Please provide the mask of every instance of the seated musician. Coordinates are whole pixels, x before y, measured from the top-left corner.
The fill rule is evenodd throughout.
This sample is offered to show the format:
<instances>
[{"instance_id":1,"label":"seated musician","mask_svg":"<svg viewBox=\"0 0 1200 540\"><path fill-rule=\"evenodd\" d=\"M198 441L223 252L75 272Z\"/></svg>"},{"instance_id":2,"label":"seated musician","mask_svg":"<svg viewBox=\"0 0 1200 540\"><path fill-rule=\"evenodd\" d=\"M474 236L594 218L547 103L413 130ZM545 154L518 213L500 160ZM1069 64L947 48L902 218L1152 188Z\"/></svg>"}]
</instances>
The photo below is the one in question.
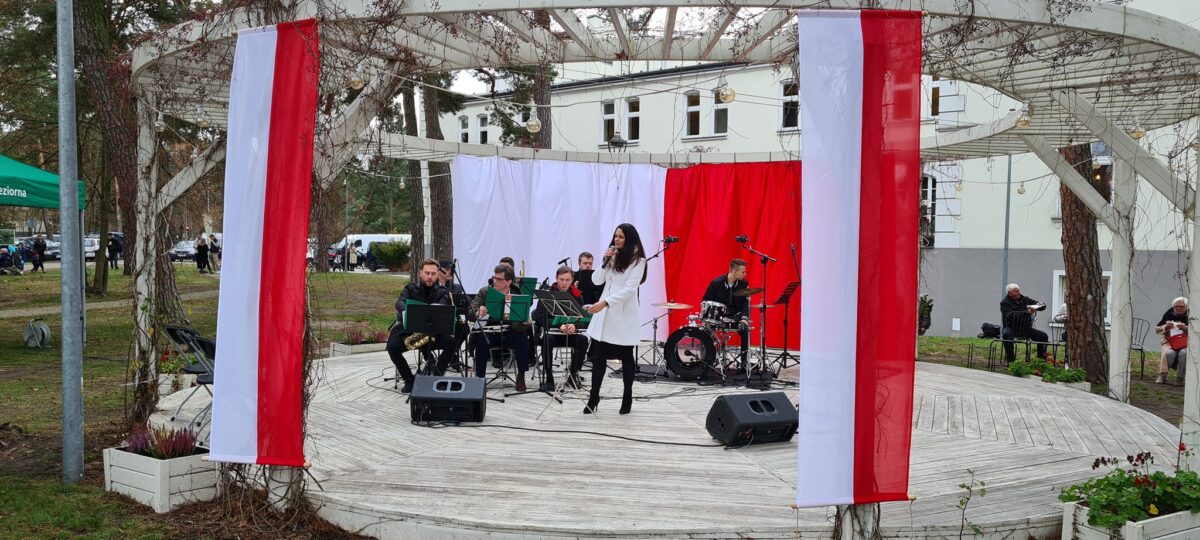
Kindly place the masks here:
<instances>
[{"instance_id":1,"label":"seated musician","mask_svg":"<svg viewBox=\"0 0 1200 540\"><path fill-rule=\"evenodd\" d=\"M432 259L426 259L420 263L419 280L405 286L396 302L397 318L390 330L386 350L397 370L398 375L403 381L402 394L411 392L414 379L413 373L404 354L408 350L404 340L413 333L405 331L404 318L407 301L413 300L429 304L448 304L449 300L446 289L437 282L439 263ZM437 361L437 372L444 372L450 357L453 353L451 336L436 336L431 343L421 351L427 360L432 357L428 349L439 348L443 351Z\"/></svg>"},{"instance_id":2,"label":"seated musician","mask_svg":"<svg viewBox=\"0 0 1200 540\"><path fill-rule=\"evenodd\" d=\"M571 347L572 353L566 384L568 388L581 388L581 382L578 375L586 355L589 340L582 332L587 323L559 324L556 329L563 335L551 333L547 342L545 339L538 341L543 345L542 349L543 367L546 379L545 385L541 390L550 391L556 390L553 372L552 352L555 347ZM571 293L573 299L582 311L581 292L573 285L574 273L568 266L560 266L556 272L556 281L551 286L551 290ZM551 323L552 318L540 303L533 315L533 320L541 332L547 331L545 326ZM548 342L549 347L544 346Z\"/></svg>"},{"instance_id":3,"label":"seated musician","mask_svg":"<svg viewBox=\"0 0 1200 540\"><path fill-rule=\"evenodd\" d=\"M738 257L729 261L729 273L717 277L711 281L704 294L703 300L719 302L725 305L727 316L736 319L741 341L741 349L742 369L748 372L749 326L750 304L748 296L735 296L735 292L749 288L746 279L748 268L746 262Z\"/></svg>"},{"instance_id":4,"label":"seated musician","mask_svg":"<svg viewBox=\"0 0 1200 540\"><path fill-rule=\"evenodd\" d=\"M507 313L490 314L486 306L487 289L493 288L506 295L506 309L511 296L519 292L513 285L515 278L514 270L510 265L502 264L495 267L490 287L482 287L470 306L478 318L487 320L488 324L508 324L507 328L498 332L486 332L475 338L475 357L476 375L483 378L486 374L486 369L490 356L490 349L503 346L512 349L518 368L516 383L517 391L522 392L526 390L525 373L528 368L528 352L529 342L527 332L530 325L526 322L507 323Z\"/></svg>"},{"instance_id":5,"label":"seated musician","mask_svg":"<svg viewBox=\"0 0 1200 540\"><path fill-rule=\"evenodd\" d=\"M450 369L461 370L461 365L457 357L458 352L469 335L468 316L470 305L471 297L466 294L462 286L453 282L454 262L450 260L440 260L439 267L438 282L449 291L449 303L455 306L456 319L452 353L448 365ZM439 376L444 375L444 371L434 373Z\"/></svg>"},{"instance_id":6,"label":"seated musician","mask_svg":"<svg viewBox=\"0 0 1200 540\"><path fill-rule=\"evenodd\" d=\"M587 306L598 302L603 289L597 286L592 282L591 277L594 270L594 257L590 252L584 251L578 256L579 272L576 276L577 280L574 286L580 291L582 304Z\"/></svg>"}]
</instances>

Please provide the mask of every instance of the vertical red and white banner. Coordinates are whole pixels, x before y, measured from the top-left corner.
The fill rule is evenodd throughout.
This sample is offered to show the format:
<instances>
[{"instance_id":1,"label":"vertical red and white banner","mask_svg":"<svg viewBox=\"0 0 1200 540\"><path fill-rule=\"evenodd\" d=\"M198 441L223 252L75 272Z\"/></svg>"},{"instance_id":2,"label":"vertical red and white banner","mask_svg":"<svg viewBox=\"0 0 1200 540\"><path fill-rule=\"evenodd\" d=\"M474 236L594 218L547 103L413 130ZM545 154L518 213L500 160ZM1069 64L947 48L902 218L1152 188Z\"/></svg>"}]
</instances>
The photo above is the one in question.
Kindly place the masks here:
<instances>
[{"instance_id":1,"label":"vertical red and white banner","mask_svg":"<svg viewBox=\"0 0 1200 540\"><path fill-rule=\"evenodd\" d=\"M218 461L293 466L304 465L302 426L302 377L306 258L319 67L318 27L314 19L239 31L230 89L225 178L222 266L218 313L216 359L211 436L211 459Z\"/></svg>"},{"instance_id":2,"label":"vertical red and white banner","mask_svg":"<svg viewBox=\"0 0 1200 540\"><path fill-rule=\"evenodd\" d=\"M803 506L868 503L907 499L916 332L919 183L919 125L921 84L921 16L919 12L873 11L801 11L798 18L800 99L802 130L801 261L803 281L800 352L797 504Z\"/></svg>"}]
</instances>

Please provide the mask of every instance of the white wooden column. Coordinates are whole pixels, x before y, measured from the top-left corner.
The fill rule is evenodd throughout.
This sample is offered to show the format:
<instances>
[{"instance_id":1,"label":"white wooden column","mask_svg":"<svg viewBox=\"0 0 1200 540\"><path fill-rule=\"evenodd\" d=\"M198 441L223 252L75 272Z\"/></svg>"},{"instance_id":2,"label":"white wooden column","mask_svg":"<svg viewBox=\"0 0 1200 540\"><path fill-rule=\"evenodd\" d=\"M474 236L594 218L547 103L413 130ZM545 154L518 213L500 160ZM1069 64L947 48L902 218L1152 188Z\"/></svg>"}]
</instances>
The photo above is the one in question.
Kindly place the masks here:
<instances>
[{"instance_id":1,"label":"white wooden column","mask_svg":"<svg viewBox=\"0 0 1200 540\"><path fill-rule=\"evenodd\" d=\"M135 335L135 358L150 362L150 380L156 379L157 365L154 354L152 330L154 310L151 304L157 296L155 275L157 243L156 232L158 210L155 203L158 182L156 158L157 137L152 125L155 117L154 96L148 96L138 101L137 120L138 129L137 152L137 174L136 211L137 228L134 245L135 263L133 273L134 281Z\"/></svg>"},{"instance_id":2,"label":"white wooden column","mask_svg":"<svg viewBox=\"0 0 1200 540\"><path fill-rule=\"evenodd\" d=\"M1112 267L1113 298L1109 299L1111 326L1108 369L1109 396L1123 402L1129 402L1130 373L1129 350L1132 333L1132 308L1131 285L1133 248L1132 211L1136 190L1136 174L1131 165L1118 159L1113 166L1114 186L1112 204L1116 213L1117 229L1112 231L1111 261Z\"/></svg>"}]
</instances>

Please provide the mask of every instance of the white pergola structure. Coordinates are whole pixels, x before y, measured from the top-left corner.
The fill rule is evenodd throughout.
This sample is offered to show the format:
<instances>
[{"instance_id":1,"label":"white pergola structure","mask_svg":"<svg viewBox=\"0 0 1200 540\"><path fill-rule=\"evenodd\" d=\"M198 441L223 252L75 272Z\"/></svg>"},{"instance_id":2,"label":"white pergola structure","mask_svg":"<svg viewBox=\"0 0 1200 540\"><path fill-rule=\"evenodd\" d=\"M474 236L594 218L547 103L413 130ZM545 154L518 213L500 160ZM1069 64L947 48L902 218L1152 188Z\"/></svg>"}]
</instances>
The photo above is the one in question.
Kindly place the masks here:
<instances>
[{"instance_id":1,"label":"white pergola structure","mask_svg":"<svg viewBox=\"0 0 1200 540\"><path fill-rule=\"evenodd\" d=\"M796 0L784 3L773 0L643 0L635 4L626 0L415 0L395 2L297 0L289 7L245 8L175 28L135 51L133 71L141 105L139 231L153 231L160 213L224 156L220 141L162 186L153 173L154 111L189 121L224 126L234 37L237 29L308 17L322 17L323 105L316 156L317 179L326 183L373 137L388 156L437 161L463 154L605 162L691 163L796 159L787 153L737 154L608 154L472 145L393 134L371 135L371 121L404 81L426 71L568 62L652 60L793 63L797 54L794 15L796 9L888 9L925 11L925 73L993 88L1026 106L996 121L922 139L923 160L940 161L1035 152L1113 233L1113 307L1109 367L1111 397L1128 401L1131 315L1130 279L1133 244L1131 213L1137 177L1144 179L1193 222L1192 246L1200 245L1200 220L1195 219L1195 189L1126 133L1135 128L1147 130L1179 124L1200 112L1200 31L1179 22L1118 5L1060 0ZM1101 140L1113 150L1116 172L1112 203L1105 200L1055 150L1061 146ZM137 235L136 302L154 296L152 255L161 249L152 235ZM1188 370L1183 430L1186 443L1200 445L1200 370ZM365 76L370 82L349 104L337 105L348 80ZM1200 284L1200 263L1192 250L1187 283ZM1189 286L1191 305L1200 305L1200 287ZM1189 357L1200 358L1200 340L1190 340ZM139 310L139 328L150 328L149 314Z\"/></svg>"}]
</instances>

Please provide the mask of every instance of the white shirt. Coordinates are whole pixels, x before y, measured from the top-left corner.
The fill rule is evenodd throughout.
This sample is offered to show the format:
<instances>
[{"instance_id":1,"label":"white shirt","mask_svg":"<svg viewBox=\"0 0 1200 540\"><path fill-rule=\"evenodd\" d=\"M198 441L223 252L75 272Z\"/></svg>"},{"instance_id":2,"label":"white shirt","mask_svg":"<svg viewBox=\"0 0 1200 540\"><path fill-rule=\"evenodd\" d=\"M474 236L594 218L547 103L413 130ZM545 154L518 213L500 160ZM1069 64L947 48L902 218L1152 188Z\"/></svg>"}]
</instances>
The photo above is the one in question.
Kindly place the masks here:
<instances>
[{"instance_id":1,"label":"white shirt","mask_svg":"<svg viewBox=\"0 0 1200 540\"><path fill-rule=\"evenodd\" d=\"M640 258L628 267L625 272L617 272L611 268L600 268L593 273L592 280L595 285L604 285L600 300L606 301L608 307L594 315L587 329L587 334L589 338L615 345L636 346L640 341L640 329L638 289L646 269L646 259Z\"/></svg>"}]
</instances>

